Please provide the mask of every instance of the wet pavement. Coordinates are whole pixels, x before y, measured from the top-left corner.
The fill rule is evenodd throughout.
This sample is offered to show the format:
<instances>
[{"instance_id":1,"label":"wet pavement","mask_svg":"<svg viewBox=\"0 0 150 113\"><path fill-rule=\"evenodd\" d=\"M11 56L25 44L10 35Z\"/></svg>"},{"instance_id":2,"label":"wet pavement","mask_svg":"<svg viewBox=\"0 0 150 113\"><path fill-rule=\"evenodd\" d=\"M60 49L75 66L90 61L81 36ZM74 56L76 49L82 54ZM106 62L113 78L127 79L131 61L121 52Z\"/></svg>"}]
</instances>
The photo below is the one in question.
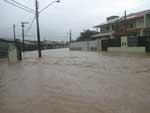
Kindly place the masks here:
<instances>
[{"instance_id":1,"label":"wet pavement","mask_svg":"<svg viewBox=\"0 0 150 113\"><path fill-rule=\"evenodd\" d=\"M43 58L39 59L37 57L37 52L26 52L22 55L24 56L23 61L15 64L9 64L5 61L0 61L0 113L150 113L150 54L134 54L114 53L90 52L70 51L67 49L59 49L57 50L51 50L43 51Z\"/></svg>"}]
</instances>

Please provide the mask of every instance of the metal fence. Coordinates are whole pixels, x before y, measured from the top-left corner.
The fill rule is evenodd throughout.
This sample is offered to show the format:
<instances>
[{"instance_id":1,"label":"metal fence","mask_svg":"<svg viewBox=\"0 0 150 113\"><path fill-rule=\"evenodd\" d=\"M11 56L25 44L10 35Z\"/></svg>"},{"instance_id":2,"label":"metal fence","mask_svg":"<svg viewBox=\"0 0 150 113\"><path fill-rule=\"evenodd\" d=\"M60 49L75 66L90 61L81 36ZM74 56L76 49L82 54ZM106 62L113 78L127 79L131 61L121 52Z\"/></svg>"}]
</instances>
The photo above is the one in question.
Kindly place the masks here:
<instances>
[{"instance_id":1,"label":"metal fence","mask_svg":"<svg viewBox=\"0 0 150 113\"><path fill-rule=\"evenodd\" d=\"M127 44L128 42L128 47L137 47L139 44L139 39L141 38L135 37L128 37L128 41Z\"/></svg>"},{"instance_id":2,"label":"metal fence","mask_svg":"<svg viewBox=\"0 0 150 113\"><path fill-rule=\"evenodd\" d=\"M116 38L114 39L109 39L109 47L121 47L121 38Z\"/></svg>"}]
</instances>

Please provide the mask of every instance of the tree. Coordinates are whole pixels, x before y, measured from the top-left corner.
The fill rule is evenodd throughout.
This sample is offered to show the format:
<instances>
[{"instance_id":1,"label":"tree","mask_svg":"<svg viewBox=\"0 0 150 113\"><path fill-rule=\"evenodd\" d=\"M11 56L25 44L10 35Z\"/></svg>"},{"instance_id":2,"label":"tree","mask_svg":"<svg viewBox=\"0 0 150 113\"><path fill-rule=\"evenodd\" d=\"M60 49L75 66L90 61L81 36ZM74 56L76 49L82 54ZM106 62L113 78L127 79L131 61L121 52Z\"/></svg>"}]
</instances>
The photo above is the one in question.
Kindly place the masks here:
<instances>
[{"instance_id":1,"label":"tree","mask_svg":"<svg viewBox=\"0 0 150 113\"><path fill-rule=\"evenodd\" d=\"M77 41L80 41L91 40L91 36L98 34L97 33L97 31L92 31L88 29L86 30L84 30L84 31L80 33L80 35L77 39Z\"/></svg>"}]
</instances>

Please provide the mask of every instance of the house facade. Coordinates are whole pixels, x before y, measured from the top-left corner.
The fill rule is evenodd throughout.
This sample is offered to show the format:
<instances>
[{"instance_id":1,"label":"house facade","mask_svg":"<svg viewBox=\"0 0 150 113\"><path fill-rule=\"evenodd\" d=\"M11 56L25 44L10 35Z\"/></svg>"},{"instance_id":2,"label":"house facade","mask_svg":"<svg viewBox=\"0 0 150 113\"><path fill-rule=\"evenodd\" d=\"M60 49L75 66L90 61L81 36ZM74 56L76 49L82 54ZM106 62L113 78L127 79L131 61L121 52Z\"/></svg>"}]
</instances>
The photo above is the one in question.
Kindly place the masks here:
<instances>
[{"instance_id":1,"label":"house facade","mask_svg":"<svg viewBox=\"0 0 150 113\"><path fill-rule=\"evenodd\" d=\"M96 28L99 33L91 37L94 38L106 38L111 39L115 38L119 38L119 37L127 35L128 36L150 36L150 10L146 10L144 11L143 11L135 13L130 14L126 16L126 20L125 17L113 16L111 16L106 19L107 21L104 23L94 26L94 28Z\"/></svg>"}]
</instances>

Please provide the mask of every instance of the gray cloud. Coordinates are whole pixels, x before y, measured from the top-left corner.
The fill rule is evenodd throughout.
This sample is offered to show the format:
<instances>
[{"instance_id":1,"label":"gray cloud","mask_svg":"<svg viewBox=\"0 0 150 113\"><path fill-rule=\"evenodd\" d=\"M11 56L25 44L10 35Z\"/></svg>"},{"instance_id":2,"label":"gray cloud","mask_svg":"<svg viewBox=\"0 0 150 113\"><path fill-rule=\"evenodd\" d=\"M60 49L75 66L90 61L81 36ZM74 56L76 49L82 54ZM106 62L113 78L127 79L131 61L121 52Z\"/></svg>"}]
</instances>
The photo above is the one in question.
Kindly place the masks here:
<instances>
[{"instance_id":1,"label":"gray cloud","mask_svg":"<svg viewBox=\"0 0 150 113\"><path fill-rule=\"evenodd\" d=\"M43 39L45 38L51 40L68 40L69 38L68 33L70 28L72 28L73 33L73 37L76 38L83 29L91 28L95 25L100 23L104 21L107 16L116 15L123 15L123 12L126 8L128 13L136 11L143 10L149 8L148 4L150 4L150 0L63 0L58 4L54 4L42 13L40 15L40 22L41 38ZM26 12L11 5L6 3L2 0L0 0L0 17L1 21L0 26L0 37L12 38L13 35L12 30L12 24L16 24L17 30L17 36L20 37L21 31L21 27L20 22L23 21L31 21L34 15ZM29 39L36 39L36 24L33 24L33 27L26 38ZM32 8L34 8L34 0L17 0L17 1L26 5ZM39 0L40 8L42 8L52 1L50 0ZM30 25L26 25L26 29L28 26Z\"/></svg>"}]
</instances>

